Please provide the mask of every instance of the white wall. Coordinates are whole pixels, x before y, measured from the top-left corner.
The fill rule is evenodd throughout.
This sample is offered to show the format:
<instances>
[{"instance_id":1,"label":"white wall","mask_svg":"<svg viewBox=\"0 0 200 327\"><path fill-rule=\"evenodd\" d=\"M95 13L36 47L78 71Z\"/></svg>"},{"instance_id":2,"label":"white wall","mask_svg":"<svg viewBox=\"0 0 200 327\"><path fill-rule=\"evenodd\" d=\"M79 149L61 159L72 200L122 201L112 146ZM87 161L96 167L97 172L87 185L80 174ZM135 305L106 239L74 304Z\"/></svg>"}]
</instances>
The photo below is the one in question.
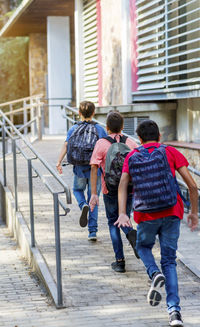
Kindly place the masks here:
<instances>
[{"instance_id":1,"label":"white wall","mask_svg":"<svg viewBox=\"0 0 200 327\"><path fill-rule=\"evenodd\" d=\"M200 143L200 99L198 98L187 98L189 99L184 99L178 100L177 115L177 139L180 141L191 142L195 142Z\"/></svg>"},{"instance_id":2,"label":"white wall","mask_svg":"<svg viewBox=\"0 0 200 327\"><path fill-rule=\"evenodd\" d=\"M70 47L70 32L69 17L61 17L57 16L55 17L51 17L47 17L47 49L48 71L48 95L50 107L49 108L49 134L62 134L66 132L66 120L62 117L63 113L59 106L51 107L51 105L66 104L70 101L63 98L71 98L72 94L71 77ZM54 100L52 98L58 98ZM60 98L64 100L57 99Z\"/></svg>"},{"instance_id":3,"label":"white wall","mask_svg":"<svg viewBox=\"0 0 200 327\"><path fill-rule=\"evenodd\" d=\"M132 103L132 99L131 88L132 85L131 80L131 52L130 23L131 25L130 16L130 5L129 0L121 0L122 12L122 28L121 32L122 48L122 104L128 104Z\"/></svg>"}]
</instances>

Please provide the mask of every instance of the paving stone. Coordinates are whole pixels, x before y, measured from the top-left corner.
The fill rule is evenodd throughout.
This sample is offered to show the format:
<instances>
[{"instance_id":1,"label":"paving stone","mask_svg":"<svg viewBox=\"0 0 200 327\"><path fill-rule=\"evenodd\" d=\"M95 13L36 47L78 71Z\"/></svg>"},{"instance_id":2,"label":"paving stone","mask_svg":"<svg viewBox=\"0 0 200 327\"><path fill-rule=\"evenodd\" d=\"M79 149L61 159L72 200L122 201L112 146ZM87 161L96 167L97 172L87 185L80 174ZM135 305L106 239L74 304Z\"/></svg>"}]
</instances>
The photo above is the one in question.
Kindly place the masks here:
<instances>
[{"instance_id":1,"label":"paving stone","mask_svg":"<svg viewBox=\"0 0 200 327\"><path fill-rule=\"evenodd\" d=\"M69 295L72 300L71 304L67 309L57 310L41 285L21 256L14 240L10 238L9 233L4 225L0 225L0 246L1 250L0 263L0 282L2 286L0 290L0 327L45 327L119 327L166 327L168 323L168 317L164 300L159 307L153 308L148 305L146 300L149 284L143 264L135 258L127 240L123 236L127 271L124 275L113 272L110 265L114 258L105 215L102 197L100 197L98 242L91 244L87 239L88 232L86 228L80 228L78 223L80 212L75 200L72 195L73 203L69 206L71 210L67 216L61 218L62 270L64 300L67 301ZM52 274L56 279L54 228L52 197L38 179L34 180L35 229L37 242L51 270ZM183 318L187 327L200 327L200 287L199 278L190 271L181 261L177 259L177 266L179 278L179 285ZM200 264L199 253L198 249L200 236L198 231L194 233L189 233L183 221L179 250L180 255L193 264ZM27 173L27 165L24 159L18 154L18 193L20 210L29 226L28 186L25 177ZM62 145L61 139L52 139L34 143L36 148L54 168ZM72 175L72 170L71 166L65 166L63 178L71 187L73 182ZM12 161L11 157L7 159L8 171L8 183L11 190L13 188ZM157 246L154 252L159 263L159 250ZM35 165L41 169L40 165L36 161ZM53 187L59 187L51 181ZM45 176L49 174L43 169Z\"/></svg>"}]
</instances>

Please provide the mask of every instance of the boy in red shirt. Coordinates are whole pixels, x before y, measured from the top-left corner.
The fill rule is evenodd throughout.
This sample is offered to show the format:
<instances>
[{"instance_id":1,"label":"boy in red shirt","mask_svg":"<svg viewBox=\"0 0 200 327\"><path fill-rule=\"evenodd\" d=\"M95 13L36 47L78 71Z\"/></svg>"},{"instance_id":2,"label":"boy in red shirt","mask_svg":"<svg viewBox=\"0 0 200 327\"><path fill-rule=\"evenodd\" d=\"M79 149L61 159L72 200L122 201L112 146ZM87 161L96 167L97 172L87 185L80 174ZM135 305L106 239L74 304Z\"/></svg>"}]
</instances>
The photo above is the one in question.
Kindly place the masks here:
<instances>
[{"instance_id":1,"label":"boy in red shirt","mask_svg":"<svg viewBox=\"0 0 200 327\"><path fill-rule=\"evenodd\" d=\"M147 270L147 273L152 281L150 289L147 298L150 305L155 306L159 304L161 300L161 295L159 292L159 288L165 285L167 298L166 299L169 316L169 322L170 326L183 326L183 323L180 312L180 301L178 293L178 282L176 268L176 252L180 229L180 222L183 217L184 209L181 197L177 190L177 202L171 207L158 211L154 210L134 211L134 219L137 224L137 238L136 249ZM176 169L187 185L189 190L191 205L191 210L187 218L189 227L192 231L198 226L198 190L195 182L187 169L188 163L185 158L178 150L168 145L165 149L167 160L174 178ZM115 224L119 227L132 226L129 218L126 213L127 186L131 177L134 185L135 177L131 166L138 155L139 150L135 149L126 157L124 162L121 179L118 192L119 206L119 217ZM149 120L145 120L138 126L137 131L138 136L143 147L148 150L147 156L160 146L160 134L157 124L153 121ZM156 236L158 234L161 252L161 262L162 274L156 263L152 253L152 249L155 243ZM154 189L151 190L151 184L150 179L148 181L150 188L149 198L155 201L153 193ZM147 187L144 191L144 193L148 192ZM138 196L135 191L135 198ZM156 173L151 171L152 175ZM134 197L134 188L133 190L133 199ZM143 203L146 201L142 199ZM141 147L144 152L146 151Z\"/></svg>"}]
</instances>

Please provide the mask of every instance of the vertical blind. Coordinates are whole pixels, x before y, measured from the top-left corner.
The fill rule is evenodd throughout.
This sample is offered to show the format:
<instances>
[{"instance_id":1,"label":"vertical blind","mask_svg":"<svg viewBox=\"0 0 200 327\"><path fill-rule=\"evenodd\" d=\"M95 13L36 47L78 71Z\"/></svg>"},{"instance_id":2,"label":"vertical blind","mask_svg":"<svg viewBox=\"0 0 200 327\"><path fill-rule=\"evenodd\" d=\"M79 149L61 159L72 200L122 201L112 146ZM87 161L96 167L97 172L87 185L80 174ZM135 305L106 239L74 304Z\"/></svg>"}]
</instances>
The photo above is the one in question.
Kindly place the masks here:
<instances>
[{"instance_id":1,"label":"vertical blind","mask_svg":"<svg viewBox=\"0 0 200 327\"><path fill-rule=\"evenodd\" d=\"M96 0L83 0L83 10L82 14L83 32L83 40L84 48L83 52L84 74L84 96L85 100L89 100L97 104L98 102L98 63L97 40L97 15Z\"/></svg>"},{"instance_id":2,"label":"vertical blind","mask_svg":"<svg viewBox=\"0 0 200 327\"><path fill-rule=\"evenodd\" d=\"M137 42L138 52L138 91L143 94L148 93L158 93L194 90L195 89L200 89L200 0L136 0L137 12L137 16L138 38Z\"/></svg>"}]
</instances>

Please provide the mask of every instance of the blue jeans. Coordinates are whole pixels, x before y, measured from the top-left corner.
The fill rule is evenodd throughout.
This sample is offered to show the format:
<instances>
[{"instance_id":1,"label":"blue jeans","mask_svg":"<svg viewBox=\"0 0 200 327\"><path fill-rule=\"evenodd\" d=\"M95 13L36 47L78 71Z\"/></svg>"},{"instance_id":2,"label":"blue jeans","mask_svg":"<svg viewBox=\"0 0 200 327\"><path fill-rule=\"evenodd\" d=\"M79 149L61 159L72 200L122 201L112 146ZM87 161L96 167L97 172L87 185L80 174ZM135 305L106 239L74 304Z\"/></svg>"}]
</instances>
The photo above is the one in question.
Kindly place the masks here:
<instances>
[{"instance_id":1,"label":"blue jeans","mask_svg":"<svg viewBox=\"0 0 200 327\"><path fill-rule=\"evenodd\" d=\"M104 204L105 204L106 216L107 216L110 235L116 260L124 259L123 245L121 236L120 231L120 227L119 229L116 225L115 227L114 224L118 218L118 195L103 194ZM130 217L130 213L132 208L132 195L129 195L128 198L126 211L128 216ZM126 234L134 228L126 227L121 227L122 231Z\"/></svg>"},{"instance_id":2,"label":"blue jeans","mask_svg":"<svg viewBox=\"0 0 200 327\"><path fill-rule=\"evenodd\" d=\"M90 200L91 196L91 187L90 178L85 178L79 177L76 175L74 175L73 193L77 201L80 208L81 210L83 206L83 205L88 204ZM98 230L98 208L97 204L92 212L89 208L88 224L88 228L89 232L97 232ZM99 195L101 191L101 176L97 176L97 194ZM86 189L87 186L87 201L84 192Z\"/></svg>"},{"instance_id":3,"label":"blue jeans","mask_svg":"<svg viewBox=\"0 0 200 327\"><path fill-rule=\"evenodd\" d=\"M179 305L180 301L178 293L178 281L176 269L176 253L178 240L180 232L180 219L175 216L171 216L149 221L145 221L140 223L137 228L137 237L136 248L138 253L146 268L148 274L151 279L154 272L160 271L155 261L154 257L152 253L152 249L155 243L156 235L158 235L159 239L161 255L161 265L162 271L166 279L165 287L167 296L166 300L168 311L169 313L175 310L180 311L180 307Z\"/></svg>"}]
</instances>

